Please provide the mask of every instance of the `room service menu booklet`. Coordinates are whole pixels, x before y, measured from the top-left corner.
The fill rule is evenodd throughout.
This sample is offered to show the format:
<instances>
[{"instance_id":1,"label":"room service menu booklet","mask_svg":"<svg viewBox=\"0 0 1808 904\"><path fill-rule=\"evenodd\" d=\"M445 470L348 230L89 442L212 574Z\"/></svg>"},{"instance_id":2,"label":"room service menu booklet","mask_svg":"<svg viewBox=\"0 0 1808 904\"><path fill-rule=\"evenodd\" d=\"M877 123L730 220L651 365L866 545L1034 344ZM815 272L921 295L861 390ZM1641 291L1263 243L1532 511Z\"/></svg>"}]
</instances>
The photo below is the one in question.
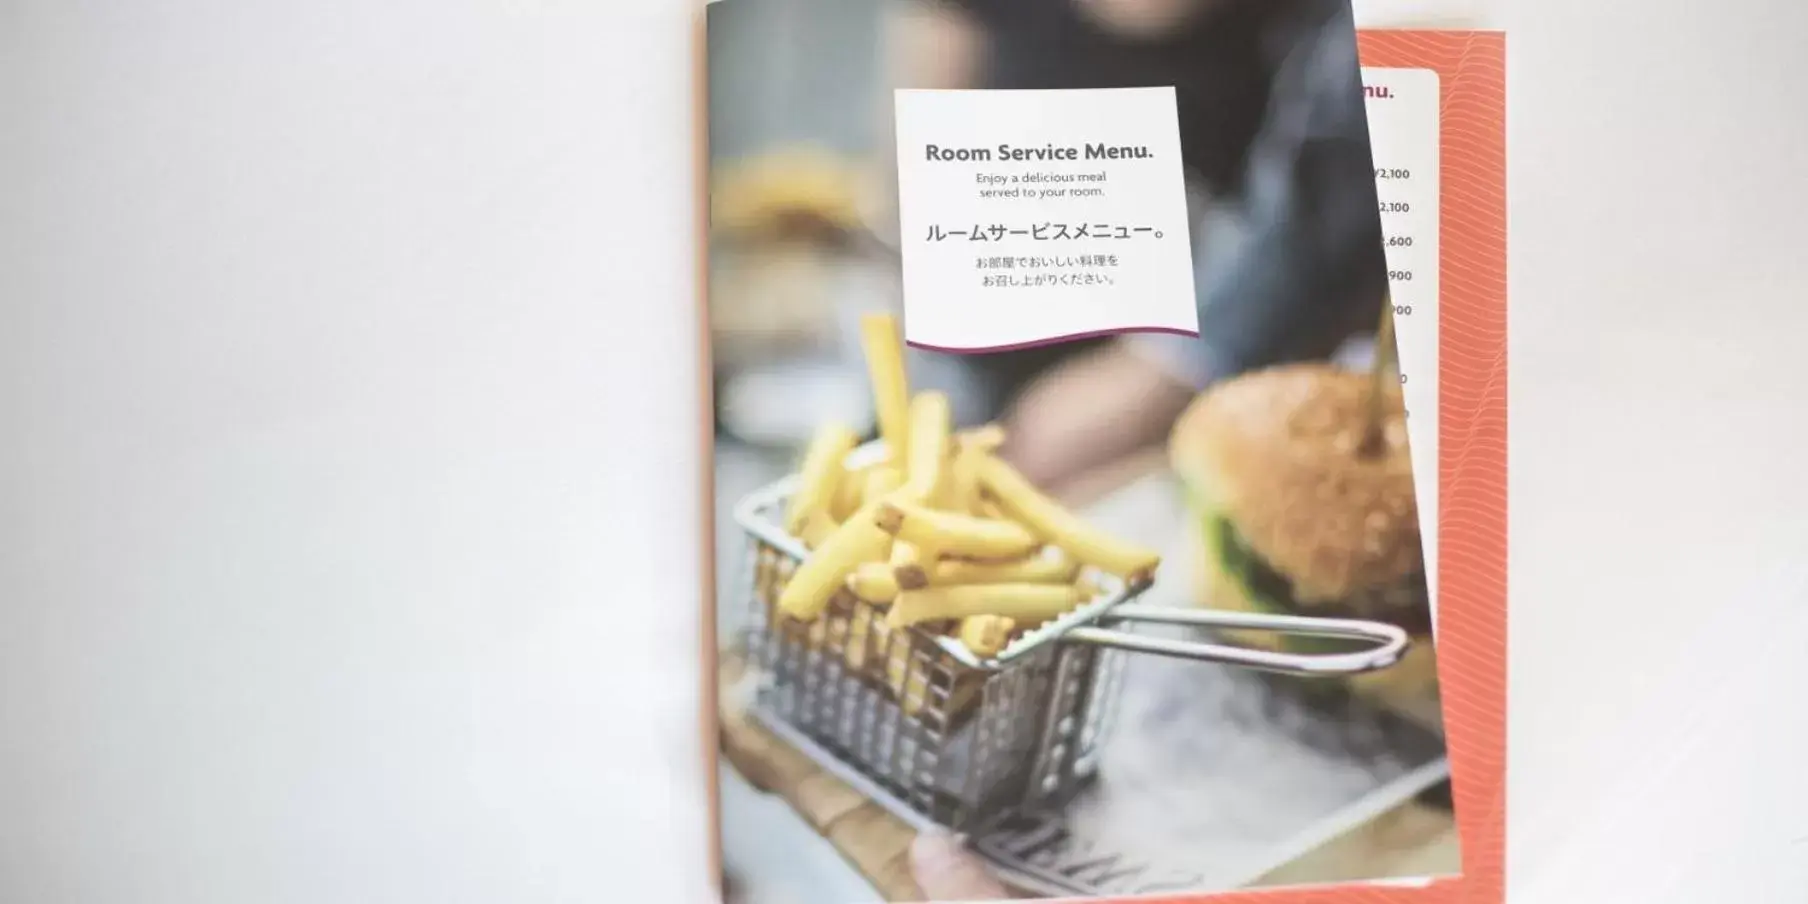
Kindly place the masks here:
<instances>
[{"instance_id":1,"label":"room service menu booklet","mask_svg":"<svg viewBox=\"0 0 1808 904\"><path fill-rule=\"evenodd\" d=\"M1486 32L1355 31L1346 0L720 0L709 7L710 314L717 515L713 726L723 758L717 808L725 898L751 904L1035 898L1248 902L1497 902L1502 900L1505 593L1504 37Z\"/></svg>"}]
</instances>

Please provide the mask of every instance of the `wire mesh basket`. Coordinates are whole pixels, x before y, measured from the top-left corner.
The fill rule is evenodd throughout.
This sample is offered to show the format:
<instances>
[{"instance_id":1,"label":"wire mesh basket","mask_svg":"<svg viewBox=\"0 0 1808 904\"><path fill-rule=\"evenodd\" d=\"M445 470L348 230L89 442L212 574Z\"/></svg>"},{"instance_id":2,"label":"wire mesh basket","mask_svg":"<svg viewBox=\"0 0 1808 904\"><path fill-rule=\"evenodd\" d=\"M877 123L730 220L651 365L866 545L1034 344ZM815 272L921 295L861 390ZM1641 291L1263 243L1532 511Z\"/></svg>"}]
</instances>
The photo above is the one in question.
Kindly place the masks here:
<instances>
[{"instance_id":1,"label":"wire mesh basket","mask_svg":"<svg viewBox=\"0 0 1808 904\"><path fill-rule=\"evenodd\" d=\"M749 537L748 582L750 617L741 642L759 683L749 712L767 728L913 827L973 832L1020 811L1060 808L1091 778L1110 727L1123 653L1144 653L1290 674L1340 676L1385 669L1399 660L1410 642L1404 630L1379 622L1138 606L1133 602L1147 587L1105 580L1095 599L1020 636L992 657L978 658L958 640L920 628L888 629L882 610L842 590L817 620L802 624L779 613L776 600L808 549L783 528L782 511L798 483L792 475L746 496L735 509L735 521ZM1142 635L1126 629L1137 622L1178 624L1368 641L1357 651L1304 655ZM875 442L855 451L849 464L874 460L883 452Z\"/></svg>"}]
</instances>

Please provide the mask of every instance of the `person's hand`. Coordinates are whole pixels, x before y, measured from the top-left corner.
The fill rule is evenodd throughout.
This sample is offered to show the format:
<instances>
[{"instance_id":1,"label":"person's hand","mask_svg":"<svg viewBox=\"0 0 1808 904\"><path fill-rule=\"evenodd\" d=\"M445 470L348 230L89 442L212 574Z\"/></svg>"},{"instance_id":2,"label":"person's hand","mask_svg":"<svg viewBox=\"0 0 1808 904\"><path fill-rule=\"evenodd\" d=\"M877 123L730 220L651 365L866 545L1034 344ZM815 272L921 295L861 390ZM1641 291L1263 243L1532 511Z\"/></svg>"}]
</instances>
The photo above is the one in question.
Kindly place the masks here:
<instances>
[{"instance_id":1,"label":"person's hand","mask_svg":"<svg viewBox=\"0 0 1808 904\"><path fill-rule=\"evenodd\" d=\"M910 865L913 877L927 902L947 902L1003 901L1011 897L1007 888L991 875L981 860L952 837L936 833L925 833L918 836L910 850Z\"/></svg>"},{"instance_id":2,"label":"person's hand","mask_svg":"<svg viewBox=\"0 0 1808 904\"><path fill-rule=\"evenodd\" d=\"M1074 0L1083 13L1105 28L1124 37L1144 39L1156 37L1170 33L1192 17L1219 0Z\"/></svg>"},{"instance_id":3,"label":"person's hand","mask_svg":"<svg viewBox=\"0 0 1808 904\"><path fill-rule=\"evenodd\" d=\"M1175 421L1195 395L1194 391L1119 343L1109 344L1050 370L1024 389L1004 418L1008 439L1000 453L1035 483L1059 494L1064 483L1154 445L1164 443Z\"/></svg>"}]
</instances>

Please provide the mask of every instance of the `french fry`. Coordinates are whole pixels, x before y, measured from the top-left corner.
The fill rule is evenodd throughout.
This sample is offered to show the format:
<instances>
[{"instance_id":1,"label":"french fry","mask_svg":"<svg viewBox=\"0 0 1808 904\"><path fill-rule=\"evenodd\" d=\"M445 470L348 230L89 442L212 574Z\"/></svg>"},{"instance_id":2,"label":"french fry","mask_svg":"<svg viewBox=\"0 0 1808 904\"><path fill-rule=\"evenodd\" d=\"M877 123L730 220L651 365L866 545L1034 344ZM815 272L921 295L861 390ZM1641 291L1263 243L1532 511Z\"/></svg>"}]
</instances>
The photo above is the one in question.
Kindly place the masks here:
<instances>
[{"instance_id":1,"label":"french fry","mask_svg":"<svg viewBox=\"0 0 1808 904\"><path fill-rule=\"evenodd\" d=\"M904 475L901 470L888 466L878 466L869 470L863 482L862 505L860 512L873 511L892 493L898 492L904 484ZM888 539L880 548L874 557L874 561L889 561L894 553L895 539Z\"/></svg>"},{"instance_id":2,"label":"french fry","mask_svg":"<svg viewBox=\"0 0 1808 904\"><path fill-rule=\"evenodd\" d=\"M860 670L870 666L882 675L882 680L907 716L918 717L934 702L930 687L931 664L918 655L911 636L903 630L890 628L879 613L867 607L867 621L857 619L850 624L848 652L850 666ZM984 672L954 676L953 687L940 707L942 714L950 718L970 707L985 687ZM868 663L868 656L884 661Z\"/></svg>"},{"instance_id":3,"label":"french fry","mask_svg":"<svg viewBox=\"0 0 1808 904\"><path fill-rule=\"evenodd\" d=\"M845 473L844 458L859 442L853 431L840 424L827 424L818 429L809 444L800 469L798 489L789 500L785 520L785 528L794 535L802 530L808 518L815 512L831 513L836 495L838 482Z\"/></svg>"},{"instance_id":4,"label":"french fry","mask_svg":"<svg viewBox=\"0 0 1808 904\"><path fill-rule=\"evenodd\" d=\"M885 650L885 684L903 702L910 679L912 645L908 636L899 630L895 632L884 620L875 618L871 629L880 649Z\"/></svg>"},{"instance_id":5,"label":"french fry","mask_svg":"<svg viewBox=\"0 0 1808 904\"><path fill-rule=\"evenodd\" d=\"M997 559L1017 558L1034 550L1039 542L1037 536L1024 526L1011 521L984 519L956 513L937 511L897 498L883 500L875 511L875 523L888 533L921 549L932 548L940 552L962 556Z\"/></svg>"},{"instance_id":6,"label":"french fry","mask_svg":"<svg viewBox=\"0 0 1808 904\"><path fill-rule=\"evenodd\" d=\"M811 550L781 589L775 608L788 619L788 635L844 660L849 670L885 685L908 716L953 720L985 685L983 673L961 674L924 632L949 631L977 657L994 658L1008 645L1014 632L1064 614L1100 592L1093 579L1109 573L1133 582L1148 580L1160 561L1158 554L1108 536L1066 510L995 455L1007 438L997 423L955 432L950 399L938 391L910 392L900 320L889 314L862 316L860 325L884 460L851 468L845 462L859 438L839 423L824 425L813 435L784 515L785 527Z\"/></svg>"},{"instance_id":7,"label":"french fry","mask_svg":"<svg viewBox=\"0 0 1808 904\"><path fill-rule=\"evenodd\" d=\"M957 447L951 446L950 450L944 457L939 481L933 496L925 500L925 504L935 509L960 513L966 513L970 511L967 500L972 489L976 489L976 482L970 484L964 489L957 484L956 465L959 459Z\"/></svg>"},{"instance_id":8,"label":"french fry","mask_svg":"<svg viewBox=\"0 0 1808 904\"><path fill-rule=\"evenodd\" d=\"M901 589L919 589L930 584L929 566L940 557L932 553L927 555L918 547L912 543L894 538L888 562L894 575L894 579ZM883 500L879 506L885 505Z\"/></svg>"},{"instance_id":9,"label":"french fry","mask_svg":"<svg viewBox=\"0 0 1808 904\"><path fill-rule=\"evenodd\" d=\"M830 612L807 624L806 629L807 644L810 649L825 650L830 649L832 638L835 632L835 624L837 620Z\"/></svg>"},{"instance_id":10,"label":"french fry","mask_svg":"<svg viewBox=\"0 0 1808 904\"><path fill-rule=\"evenodd\" d=\"M1079 564L1064 556L1035 557L999 563L947 560L937 563L930 577L930 584L941 586L961 584L1028 583L1073 583L1079 571Z\"/></svg>"},{"instance_id":11,"label":"french fry","mask_svg":"<svg viewBox=\"0 0 1808 904\"><path fill-rule=\"evenodd\" d=\"M903 485L904 477L899 469L886 465L872 467L866 472L862 483L861 504L864 505L876 502Z\"/></svg>"},{"instance_id":12,"label":"french fry","mask_svg":"<svg viewBox=\"0 0 1808 904\"><path fill-rule=\"evenodd\" d=\"M984 659L996 656L1008 643L1010 634L1015 628L1015 622L1012 618L990 615L968 617L962 621L959 632L959 639L975 656Z\"/></svg>"},{"instance_id":13,"label":"french fry","mask_svg":"<svg viewBox=\"0 0 1808 904\"><path fill-rule=\"evenodd\" d=\"M873 606L863 601L858 601L855 606L849 622L847 643L844 652L844 660L849 668L857 673L861 672L865 669L867 652L867 638L872 635L876 619L876 611Z\"/></svg>"},{"instance_id":14,"label":"french fry","mask_svg":"<svg viewBox=\"0 0 1808 904\"><path fill-rule=\"evenodd\" d=\"M1042 539L1062 549L1079 561L1132 582L1149 581L1160 562L1159 554L1110 536L1089 525L1037 489L1019 472L1001 459L989 456L977 463L981 486L995 498L1004 512L1027 527Z\"/></svg>"},{"instance_id":15,"label":"french fry","mask_svg":"<svg viewBox=\"0 0 1808 904\"><path fill-rule=\"evenodd\" d=\"M848 578L848 587L859 599L876 604L889 604L895 599L900 590L895 570L888 562L867 562L858 566Z\"/></svg>"},{"instance_id":16,"label":"french fry","mask_svg":"<svg viewBox=\"0 0 1808 904\"><path fill-rule=\"evenodd\" d=\"M909 444L911 399L904 361L902 336L897 318L889 314L869 314L862 317L860 322L861 340L874 396L875 408L881 438L890 455L901 459Z\"/></svg>"},{"instance_id":17,"label":"french fry","mask_svg":"<svg viewBox=\"0 0 1808 904\"><path fill-rule=\"evenodd\" d=\"M982 514L981 505L982 501L978 473L979 458L990 453L983 446L970 442L959 442L950 463L942 508L949 511L978 515Z\"/></svg>"},{"instance_id":18,"label":"french fry","mask_svg":"<svg viewBox=\"0 0 1808 904\"><path fill-rule=\"evenodd\" d=\"M801 527L795 535L804 542L805 548L816 549L836 530L841 526L833 517L823 511L816 511L809 514Z\"/></svg>"},{"instance_id":19,"label":"french fry","mask_svg":"<svg viewBox=\"0 0 1808 904\"><path fill-rule=\"evenodd\" d=\"M912 645L901 635L891 646L886 665L886 681L906 716L917 717L932 706L929 665L913 654ZM966 680L957 679L940 708L945 717L952 716L970 704L984 685L983 680L972 680L974 676L968 676Z\"/></svg>"},{"instance_id":20,"label":"french fry","mask_svg":"<svg viewBox=\"0 0 1808 904\"><path fill-rule=\"evenodd\" d=\"M833 654L840 653L844 655L850 632L850 616L837 611L828 618L819 619L815 624L827 623L825 648Z\"/></svg>"},{"instance_id":21,"label":"french fry","mask_svg":"<svg viewBox=\"0 0 1808 904\"><path fill-rule=\"evenodd\" d=\"M958 438L960 442L974 447L987 454L996 453L1004 444L1008 436L1004 427L996 423L988 423L980 426L961 431Z\"/></svg>"},{"instance_id":22,"label":"french fry","mask_svg":"<svg viewBox=\"0 0 1808 904\"><path fill-rule=\"evenodd\" d=\"M928 706L928 679L921 669L913 669L897 692L900 699L900 703L907 716L917 717Z\"/></svg>"},{"instance_id":23,"label":"french fry","mask_svg":"<svg viewBox=\"0 0 1808 904\"><path fill-rule=\"evenodd\" d=\"M1003 427L994 423L989 423L982 426L961 431L955 438L961 448L971 448L983 454L994 454L1004 443L1006 435Z\"/></svg>"},{"instance_id":24,"label":"french fry","mask_svg":"<svg viewBox=\"0 0 1808 904\"><path fill-rule=\"evenodd\" d=\"M968 553L950 553L946 559L990 566L1016 565L1038 556L1046 546L1037 537L1034 543L1028 548L1010 555L976 555ZM975 519L989 523L1006 523L1023 527L1008 517L994 518L979 516Z\"/></svg>"},{"instance_id":25,"label":"french fry","mask_svg":"<svg viewBox=\"0 0 1808 904\"><path fill-rule=\"evenodd\" d=\"M869 466L861 469L845 469L838 479L830 513L838 522L843 521L857 511L864 501L865 483L873 467Z\"/></svg>"},{"instance_id":26,"label":"french fry","mask_svg":"<svg viewBox=\"0 0 1808 904\"><path fill-rule=\"evenodd\" d=\"M876 525L876 512L886 497L880 496L826 536L798 566L780 593L777 605L780 611L794 619L809 621L819 617L836 592L844 587L848 577L861 563L881 560L886 557L892 537Z\"/></svg>"},{"instance_id":27,"label":"french fry","mask_svg":"<svg viewBox=\"0 0 1808 904\"><path fill-rule=\"evenodd\" d=\"M909 411L909 445L905 459L906 487L915 501L926 502L937 497L945 475L951 428L951 407L947 396L938 392L921 392L911 401Z\"/></svg>"},{"instance_id":28,"label":"french fry","mask_svg":"<svg viewBox=\"0 0 1808 904\"><path fill-rule=\"evenodd\" d=\"M911 646L907 637L901 634L894 640L892 628L881 620L874 623L875 634L886 651L886 675L887 683L894 692L901 692L909 669Z\"/></svg>"},{"instance_id":29,"label":"french fry","mask_svg":"<svg viewBox=\"0 0 1808 904\"><path fill-rule=\"evenodd\" d=\"M1013 583L1009 584L981 584L934 587L900 593L887 614L886 624L895 629L924 622L992 615L1007 617L1021 624L1040 623L1070 610L1083 601L1078 590L1070 585Z\"/></svg>"}]
</instances>

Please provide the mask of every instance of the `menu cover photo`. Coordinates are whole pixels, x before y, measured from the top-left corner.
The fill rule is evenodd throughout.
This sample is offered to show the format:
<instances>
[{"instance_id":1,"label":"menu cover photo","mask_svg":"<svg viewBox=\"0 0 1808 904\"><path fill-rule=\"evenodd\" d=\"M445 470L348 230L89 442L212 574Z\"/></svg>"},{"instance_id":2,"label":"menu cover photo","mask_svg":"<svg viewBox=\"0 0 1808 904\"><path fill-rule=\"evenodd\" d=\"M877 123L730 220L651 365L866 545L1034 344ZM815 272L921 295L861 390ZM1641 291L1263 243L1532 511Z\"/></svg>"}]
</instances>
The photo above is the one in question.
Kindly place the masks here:
<instances>
[{"instance_id":1,"label":"menu cover photo","mask_svg":"<svg viewBox=\"0 0 1808 904\"><path fill-rule=\"evenodd\" d=\"M1346 0L721 0L708 5L709 294L715 499L715 728L722 756L717 807L725 898L750 904L1065 898L1242 901L1498 901L1504 656L1504 307L1500 35L1474 32L1357 32Z\"/></svg>"}]
</instances>

